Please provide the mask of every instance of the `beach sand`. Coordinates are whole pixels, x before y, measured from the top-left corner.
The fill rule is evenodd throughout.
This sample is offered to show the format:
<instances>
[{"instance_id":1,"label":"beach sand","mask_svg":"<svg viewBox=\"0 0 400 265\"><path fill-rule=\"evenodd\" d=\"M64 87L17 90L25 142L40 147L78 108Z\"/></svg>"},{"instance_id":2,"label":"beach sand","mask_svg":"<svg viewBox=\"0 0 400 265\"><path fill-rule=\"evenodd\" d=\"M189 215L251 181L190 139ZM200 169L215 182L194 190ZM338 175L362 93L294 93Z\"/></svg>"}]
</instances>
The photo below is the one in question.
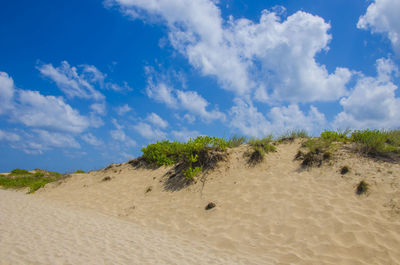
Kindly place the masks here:
<instances>
[{"instance_id":1,"label":"beach sand","mask_svg":"<svg viewBox=\"0 0 400 265\"><path fill-rule=\"evenodd\" d=\"M69 178L48 185L34 194L26 195L18 192L0 191L0 260L6 264L343 264L400 264L400 168L398 164L378 161L355 154L345 149L338 151L330 162L316 168L302 169L299 162L293 159L301 144L297 142L277 145L277 152L268 154L262 163L254 167L248 165L243 154L248 147L244 146L230 150L227 161L221 162L218 168L208 174L205 180L183 188L171 184L166 173L172 168L164 167L156 169L136 168L128 163L110 166L106 169L85 174L74 174ZM370 191L364 195L357 195L354 190L361 179L370 183ZM349 166L350 172L342 176L340 170L343 165ZM207 211L204 206L213 201L217 207Z\"/></svg>"}]
</instances>

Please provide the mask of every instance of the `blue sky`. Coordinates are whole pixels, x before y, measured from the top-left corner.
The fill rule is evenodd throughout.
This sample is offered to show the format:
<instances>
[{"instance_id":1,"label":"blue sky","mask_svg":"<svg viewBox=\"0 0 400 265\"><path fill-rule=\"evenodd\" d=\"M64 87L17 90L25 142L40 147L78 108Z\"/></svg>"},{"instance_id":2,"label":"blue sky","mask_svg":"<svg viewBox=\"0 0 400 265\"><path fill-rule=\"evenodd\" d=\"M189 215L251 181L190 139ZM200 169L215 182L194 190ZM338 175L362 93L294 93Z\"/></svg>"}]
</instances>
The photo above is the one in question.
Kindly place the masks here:
<instances>
[{"instance_id":1,"label":"blue sky","mask_svg":"<svg viewBox=\"0 0 400 265\"><path fill-rule=\"evenodd\" d=\"M88 170L101 168L111 163L126 161L141 154L140 149L149 143L164 139L184 141L198 135L226 137L236 134L252 137L260 137L269 134L278 135L293 129L306 129L310 134L318 135L323 129L400 128L399 69L400 57L400 0L346 0L327 1L323 0L255 1L231 0L128 0L84 1L17 0L0 2L0 173L16 168L39 168L68 172L78 169Z\"/></svg>"}]
</instances>

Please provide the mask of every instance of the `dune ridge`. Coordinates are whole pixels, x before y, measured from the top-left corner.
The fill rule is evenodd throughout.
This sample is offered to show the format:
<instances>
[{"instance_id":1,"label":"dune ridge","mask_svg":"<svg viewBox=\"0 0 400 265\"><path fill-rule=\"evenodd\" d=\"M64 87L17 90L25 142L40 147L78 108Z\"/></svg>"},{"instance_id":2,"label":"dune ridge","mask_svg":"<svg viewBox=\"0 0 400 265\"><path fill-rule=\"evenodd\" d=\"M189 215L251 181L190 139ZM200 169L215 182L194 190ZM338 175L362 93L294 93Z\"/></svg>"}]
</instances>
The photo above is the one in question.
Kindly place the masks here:
<instances>
[{"instance_id":1,"label":"dune ridge","mask_svg":"<svg viewBox=\"0 0 400 265\"><path fill-rule=\"evenodd\" d=\"M184 237L189 248L199 244L213 250L224 257L210 262L227 264L400 264L400 165L364 157L349 151L346 145L334 154L331 160L320 167L305 169L294 158L300 146L300 142L278 144L276 152L267 154L264 162L253 167L248 165L244 154L249 147L245 145L228 150L228 159L220 163L217 169L209 173L204 180L183 188L166 185L170 167L161 167L156 169L136 168L128 163L113 165L105 169L87 174L75 174L71 177L55 183L48 184L32 196L45 201L55 201L65 206L91 210L152 231L163 231L170 235ZM366 180L371 186L368 193L360 196L354 193L359 180ZM186 259L162 262L164 264L184 264ZM340 168L346 164L351 170L342 176ZM205 207L210 202L215 202L216 208L206 211ZM191 260L192 264L205 264ZM157 263L152 259L147 264Z\"/></svg>"}]
</instances>

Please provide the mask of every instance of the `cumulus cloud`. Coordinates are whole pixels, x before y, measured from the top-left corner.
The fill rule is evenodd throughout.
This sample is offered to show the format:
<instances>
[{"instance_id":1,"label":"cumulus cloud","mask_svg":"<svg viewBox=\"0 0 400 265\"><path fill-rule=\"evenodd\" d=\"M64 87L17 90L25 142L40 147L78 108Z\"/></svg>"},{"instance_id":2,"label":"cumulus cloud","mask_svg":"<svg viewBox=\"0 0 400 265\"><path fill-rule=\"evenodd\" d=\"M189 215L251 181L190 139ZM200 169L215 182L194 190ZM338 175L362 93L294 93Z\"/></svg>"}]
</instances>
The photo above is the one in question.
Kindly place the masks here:
<instances>
[{"instance_id":1,"label":"cumulus cloud","mask_svg":"<svg viewBox=\"0 0 400 265\"><path fill-rule=\"evenodd\" d=\"M104 95L95 88L97 86L102 89L107 89L119 92L132 90L125 81L122 86L112 82L106 81L107 75L103 73L94 66L92 65L81 65L77 67L71 66L67 61L63 61L59 67L55 67L51 64L44 64L37 67L42 75L54 81L59 88L70 98L74 98L74 97L86 99L101 100L105 99Z\"/></svg>"},{"instance_id":2,"label":"cumulus cloud","mask_svg":"<svg viewBox=\"0 0 400 265\"><path fill-rule=\"evenodd\" d=\"M12 108L13 102L14 91L15 91L13 79L6 73L4 72L0 72L0 115L3 114Z\"/></svg>"},{"instance_id":3,"label":"cumulus cloud","mask_svg":"<svg viewBox=\"0 0 400 265\"><path fill-rule=\"evenodd\" d=\"M18 121L29 127L41 128L76 133L80 133L87 129L90 125L88 119L84 116L80 115L78 111L74 109L69 105L64 102L63 98L59 97L41 95L38 91L20 90L18 94L18 104L13 113L13 120Z\"/></svg>"},{"instance_id":4,"label":"cumulus cloud","mask_svg":"<svg viewBox=\"0 0 400 265\"><path fill-rule=\"evenodd\" d=\"M90 106L90 107L95 114L104 115L106 114L106 105L103 101L103 103L95 103L91 105Z\"/></svg>"},{"instance_id":5,"label":"cumulus cloud","mask_svg":"<svg viewBox=\"0 0 400 265\"><path fill-rule=\"evenodd\" d=\"M54 81L61 90L70 98L78 97L79 98L99 100L103 100L105 96L95 89L91 83L92 79L86 79L84 75L79 75L76 67L71 67L67 61L63 61L59 67L55 67L51 64L45 64L37 67L41 74L49 78Z\"/></svg>"},{"instance_id":6,"label":"cumulus cloud","mask_svg":"<svg viewBox=\"0 0 400 265\"><path fill-rule=\"evenodd\" d=\"M168 126L168 122L164 120L159 116L155 113L152 113L147 116L147 120L155 126L160 128L164 129Z\"/></svg>"},{"instance_id":7,"label":"cumulus cloud","mask_svg":"<svg viewBox=\"0 0 400 265\"><path fill-rule=\"evenodd\" d=\"M115 141L120 142L124 144L124 146L131 147L132 147L136 146L136 142L128 136L126 134L124 130L124 126L120 125L116 119L112 119L112 122L116 128L115 130L111 130L110 133L111 136Z\"/></svg>"},{"instance_id":8,"label":"cumulus cloud","mask_svg":"<svg viewBox=\"0 0 400 265\"><path fill-rule=\"evenodd\" d=\"M5 131L0 129L0 141L4 141L2 140L9 142L16 142L20 140L22 138L19 135L13 132Z\"/></svg>"},{"instance_id":9,"label":"cumulus cloud","mask_svg":"<svg viewBox=\"0 0 400 265\"><path fill-rule=\"evenodd\" d=\"M400 55L400 21L398 15L400 8L400 0L376 0L369 5L365 14L360 17L357 26L358 28L368 30L366 29L370 29L372 33L382 33L387 35L390 40L392 44L393 48L398 55Z\"/></svg>"},{"instance_id":10,"label":"cumulus cloud","mask_svg":"<svg viewBox=\"0 0 400 265\"><path fill-rule=\"evenodd\" d=\"M194 130L188 130L187 128L183 128L179 130L173 130L171 133L174 138L179 141L186 142L191 139L201 135L198 131Z\"/></svg>"},{"instance_id":11,"label":"cumulus cloud","mask_svg":"<svg viewBox=\"0 0 400 265\"><path fill-rule=\"evenodd\" d=\"M115 110L116 111L118 115L122 116L131 111L132 109L128 104L124 104L124 105L116 107Z\"/></svg>"},{"instance_id":12,"label":"cumulus cloud","mask_svg":"<svg viewBox=\"0 0 400 265\"><path fill-rule=\"evenodd\" d=\"M87 143L94 146L100 146L104 144L102 140L99 139L91 133L88 133L81 136L81 138Z\"/></svg>"},{"instance_id":13,"label":"cumulus cloud","mask_svg":"<svg viewBox=\"0 0 400 265\"><path fill-rule=\"evenodd\" d=\"M182 109L188 111L193 114L199 116L202 120L206 122L210 122L214 120L225 120L225 115L221 112L216 109L210 111L206 109L210 103L195 91L188 91L176 89L166 83L164 79L165 77L156 73L152 68L151 72L147 67L148 80L148 84L146 90L148 97L165 104L169 107L175 109Z\"/></svg>"},{"instance_id":14,"label":"cumulus cloud","mask_svg":"<svg viewBox=\"0 0 400 265\"><path fill-rule=\"evenodd\" d=\"M167 136L166 133L159 129L153 127L149 124L144 122L140 122L132 127L137 132L143 137L147 139L157 140L161 140L166 139Z\"/></svg>"},{"instance_id":15,"label":"cumulus cloud","mask_svg":"<svg viewBox=\"0 0 400 265\"><path fill-rule=\"evenodd\" d=\"M34 129L28 132L21 131L17 134L15 133L5 132L12 135L12 139L6 139L9 143L11 147L15 149L20 150L28 154L41 154L45 151L55 148L80 149L80 144L76 140L72 134L61 132L51 132L46 130L38 129Z\"/></svg>"},{"instance_id":16,"label":"cumulus cloud","mask_svg":"<svg viewBox=\"0 0 400 265\"><path fill-rule=\"evenodd\" d=\"M269 112L265 115L258 110L254 105L241 99L235 99L235 105L231 108L230 115L230 127L247 136L256 137L263 137L270 134L278 135L291 130L295 130L304 129L310 133L317 134L327 123L324 114L320 113L315 107L311 106L307 115L298 106L293 104L288 106L276 107L271 108Z\"/></svg>"},{"instance_id":17,"label":"cumulus cloud","mask_svg":"<svg viewBox=\"0 0 400 265\"><path fill-rule=\"evenodd\" d=\"M391 59L382 58L377 60L377 77L360 76L351 94L347 97L341 98L340 103L344 110L337 115L333 123L334 127L346 129L347 128L351 129L374 128L380 129L383 128L395 128L400 126L400 98L395 96L395 92L398 88L393 82L393 77L398 75L398 69Z\"/></svg>"},{"instance_id":18,"label":"cumulus cloud","mask_svg":"<svg viewBox=\"0 0 400 265\"><path fill-rule=\"evenodd\" d=\"M169 29L169 40L172 46L186 57L191 65L205 75L215 77L223 88L234 92L237 96L251 95L266 102L272 101L309 102L317 100L334 100L339 98L347 92L345 86L352 74L347 68L337 68L333 73L329 73L325 66L316 62L315 57L318 53L329 49L328 44L332 37L328 33L330 25L321 18L302 11L297 12L282 22L277 13L264 10L259 21L254 22L244 18L235 20L232 16L227 22L222 19L220 9L216 6L215 1L207 0L174 0L170 1L162 0L143 1L139 0L111 0L107 2L119 5L124 12L136 19L151 19L159 16ZM171 91L166 84L154 84L148 88L148 94L164 95L157 99L162 100L171 105L175 103L170 98ZM160 93L150 93L155 89Z\"/></svg>"}]
</instances>

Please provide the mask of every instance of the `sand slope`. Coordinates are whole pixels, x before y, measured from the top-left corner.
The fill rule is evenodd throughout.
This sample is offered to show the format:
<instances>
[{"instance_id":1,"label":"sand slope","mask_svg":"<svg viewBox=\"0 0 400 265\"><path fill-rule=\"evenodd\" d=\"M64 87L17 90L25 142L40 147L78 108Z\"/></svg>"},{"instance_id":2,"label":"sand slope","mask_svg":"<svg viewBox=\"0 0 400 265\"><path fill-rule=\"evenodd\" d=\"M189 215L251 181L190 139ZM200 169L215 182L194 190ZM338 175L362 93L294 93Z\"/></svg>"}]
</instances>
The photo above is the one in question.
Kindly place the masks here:
<instances>
[{"instance_id":1,"label":"sand slope","mask_svg":"<svg viewBox=\"0 0 400 265\"><path fill-rule=\"evenodd\" d=\"M0 190L0 264L4 265L29 264L241 264L246 264L252 261L246 258L232 257L220 251L216 251L205 245L193 242L178 235L174 236L158 231L151 230L136 224L91 211L62 206L53 202L27 196L21 193Z\"/></svg>"},{"instance_id":2,"label":"sand slope","mask_svg":"<svg viewBox=\"0 0 400 265\"><path fill-rule=\"evenodd\" d=\"M77 174L59 183L50 184L32 196L47 201L56 201L61 204L88 209L115 217L112 222L136 225L152 231L163 231L177 238L183 237L187 240L185 244L188 249L196 249L196 244L212 250L223 258L230 257L234 262L249 264L400 264L400 165L376 161L356 155L344 149L339 151L330 163L308 170L301 169L299 161L292 160L301 144L296 142L278 145L277 152L268 154L265 161L255 167L249 167L243 154L248 147L242 146L229 151L229 159L208 175L205 184L200 181L189 187L178 189L166 184L168 168L150 169L136 169L126 163L88 174ZM355 187L362 178L371 184L370 194L359 196L355 194ZM203 209L209 201L215 202L218 206L208 212ZM350 166L350 172L344 176L339 173L342 165ZM178 258L176 264L184 264L187 260ZM205 264L209 261L197 262L187 261L193 264ZM224 264L234 264L223 260L215 260ZM161 264L149 259L147 263ZM111 177L110 181L101 181L106 177ZM204 254L193 253L198 258ZM148 245L144 245L142 251L146 251Z\"/></svg>"}]
</instances>

